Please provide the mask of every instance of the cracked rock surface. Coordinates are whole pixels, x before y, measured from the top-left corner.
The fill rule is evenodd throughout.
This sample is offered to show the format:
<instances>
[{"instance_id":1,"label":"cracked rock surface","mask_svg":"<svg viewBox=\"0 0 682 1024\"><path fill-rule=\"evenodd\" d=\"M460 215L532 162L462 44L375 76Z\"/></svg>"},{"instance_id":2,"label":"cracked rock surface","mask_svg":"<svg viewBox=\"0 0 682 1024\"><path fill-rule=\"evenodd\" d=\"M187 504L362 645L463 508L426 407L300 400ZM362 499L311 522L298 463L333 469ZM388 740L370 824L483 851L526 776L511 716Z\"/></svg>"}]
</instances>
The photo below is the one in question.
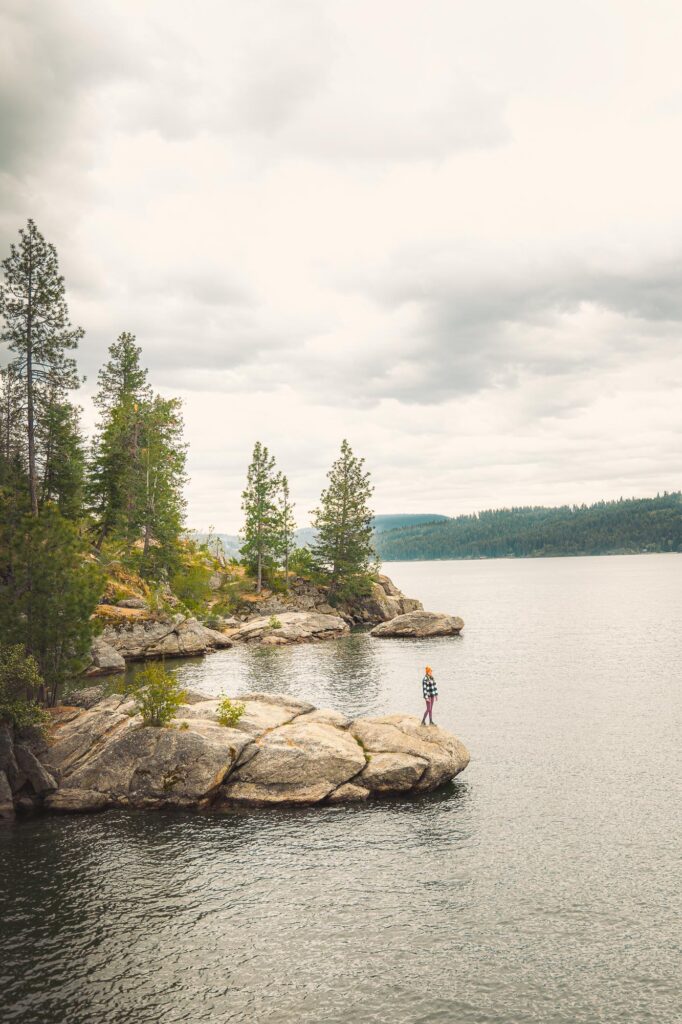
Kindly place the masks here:
<instances>
[{"instance_id":1,"label":"cracked rock surface","mask_svg":"<svg viewBox=\"0 0 682 1024\"><path fill-rule=\"evenodd\" d=\"M57 789L44 797L45 809L64 812L87 812L113 807L156 808L193 808L226 811L240 804L267 805L359 801L375 796L433 789L451 780L468 765L469 753L455 736L437 727L422 727L417 719L404 715L349 721L336 711L323 710L284 694L251 693L236 698L245 704L245 713L234 728L221 727L217 719L218 701L192 694L169 728L144 727L129 698L108 696L89 707L65 707L56 711L49 747L42 757L44 767L57 782Z\"/></svg>"}]
</instances>

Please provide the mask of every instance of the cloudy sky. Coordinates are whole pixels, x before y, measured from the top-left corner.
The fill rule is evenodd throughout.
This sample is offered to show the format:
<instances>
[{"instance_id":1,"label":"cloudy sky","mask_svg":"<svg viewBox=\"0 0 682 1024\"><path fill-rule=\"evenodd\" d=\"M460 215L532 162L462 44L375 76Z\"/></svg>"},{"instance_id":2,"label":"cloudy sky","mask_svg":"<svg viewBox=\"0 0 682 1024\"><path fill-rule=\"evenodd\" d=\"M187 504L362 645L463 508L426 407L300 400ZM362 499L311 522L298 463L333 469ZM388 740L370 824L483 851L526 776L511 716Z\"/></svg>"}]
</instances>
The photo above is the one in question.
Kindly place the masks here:
<instances>
[{"instance_id":1,"label":"cloudy sky","mask_svg":"<svg viewBox=\"0 0 682 1024\"><path fill-rule=\"evenodd\" d=\"M190 522L232 531L239 526L239 495L254 439L268 444L288 473L303 525L343 436L365 457L376 484L377 511L458 513L511 504L581 502L681 488L682 481L682 5L676 0L357 0L0 0L0 255L30 215L59 251L73 319L87 329L78 360L88 379L79 395L88 428L94 421L89 397L107 346L123 329L136 333L156 388L183 397L190 449Z\"/></svg>"}]
</instances>

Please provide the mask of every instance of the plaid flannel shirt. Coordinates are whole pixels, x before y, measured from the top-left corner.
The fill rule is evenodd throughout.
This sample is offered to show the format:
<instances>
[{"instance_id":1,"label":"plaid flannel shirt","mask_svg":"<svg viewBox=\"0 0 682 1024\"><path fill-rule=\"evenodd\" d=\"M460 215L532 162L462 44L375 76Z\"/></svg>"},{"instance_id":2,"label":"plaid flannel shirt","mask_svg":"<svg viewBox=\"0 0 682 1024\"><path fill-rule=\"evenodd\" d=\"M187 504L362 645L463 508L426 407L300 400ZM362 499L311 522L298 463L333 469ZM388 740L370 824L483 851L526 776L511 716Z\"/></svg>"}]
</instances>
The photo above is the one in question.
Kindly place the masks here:
<instances>
[{"instance_id":1,"label":"plaid flannel shirt","mask_svg":"<svg viewBox=\"0 0 682 1024\"><path fill-rule=\"evenodd\" d=\"M436 683L433 676L425 675L422 682L423 693L424 699L435 698L438 694Z\"/></svg>"}]
</instances>

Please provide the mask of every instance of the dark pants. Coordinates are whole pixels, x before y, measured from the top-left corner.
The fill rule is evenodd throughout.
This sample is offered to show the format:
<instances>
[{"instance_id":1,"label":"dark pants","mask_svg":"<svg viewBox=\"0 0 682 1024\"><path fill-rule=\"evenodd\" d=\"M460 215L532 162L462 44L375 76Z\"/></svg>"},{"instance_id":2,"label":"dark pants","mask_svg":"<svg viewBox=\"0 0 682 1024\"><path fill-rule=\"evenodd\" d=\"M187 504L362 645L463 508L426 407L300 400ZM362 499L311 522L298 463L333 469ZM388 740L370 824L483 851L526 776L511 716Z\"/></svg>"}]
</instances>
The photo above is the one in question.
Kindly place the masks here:
<instances>
[{"instance_id":1,"label":"dark pants","mask_svg":"<svg viewBox=\"0 0 682 1024\"><path fill-rule=\"evenodd\" d=\"M429 697L425 698L426 706L426 710L422 719L422 724L424 724L426 720L427 714L428 714L431 725L433 721L432 716L433 705L434 701L434 697Z\"/></svg>"}]
</instances>

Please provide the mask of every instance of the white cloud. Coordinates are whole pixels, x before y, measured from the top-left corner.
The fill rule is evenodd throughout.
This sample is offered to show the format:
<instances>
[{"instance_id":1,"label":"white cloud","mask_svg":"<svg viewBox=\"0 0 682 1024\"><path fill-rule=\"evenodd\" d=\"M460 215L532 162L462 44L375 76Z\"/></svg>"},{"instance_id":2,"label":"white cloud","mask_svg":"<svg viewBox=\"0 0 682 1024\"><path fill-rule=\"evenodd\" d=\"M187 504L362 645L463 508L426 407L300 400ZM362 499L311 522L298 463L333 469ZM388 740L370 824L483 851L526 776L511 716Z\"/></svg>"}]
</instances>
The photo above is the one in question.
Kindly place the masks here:
<instances>
[{"instance_id":1,"label":"white cloud","mask_svg":"<svg viewBox=\"0 0 682 1024\"><path fill-rule=\"evenodd\" d=\"M0 12L0 105L4 128L0 167L0 245L3 251L29 215L60 251L74 320L88 329L79 360L89 379L83 394L89 424L88 396L107 346L124 328L137 334L157 387L184 395L191 450L190 513L196 525L237 526L243 473L255 437L270 443L298 493L300 519L312 507L342 435L364 453L376 479L378 510L456 512L502 504L589 500L680 486L682 275L682 106L678 81L682 10L672 2L634 4L484 0L475 6L441 0L217 3L152 0L117 2L5 0Z\"/></svg>"}]
</instances>

